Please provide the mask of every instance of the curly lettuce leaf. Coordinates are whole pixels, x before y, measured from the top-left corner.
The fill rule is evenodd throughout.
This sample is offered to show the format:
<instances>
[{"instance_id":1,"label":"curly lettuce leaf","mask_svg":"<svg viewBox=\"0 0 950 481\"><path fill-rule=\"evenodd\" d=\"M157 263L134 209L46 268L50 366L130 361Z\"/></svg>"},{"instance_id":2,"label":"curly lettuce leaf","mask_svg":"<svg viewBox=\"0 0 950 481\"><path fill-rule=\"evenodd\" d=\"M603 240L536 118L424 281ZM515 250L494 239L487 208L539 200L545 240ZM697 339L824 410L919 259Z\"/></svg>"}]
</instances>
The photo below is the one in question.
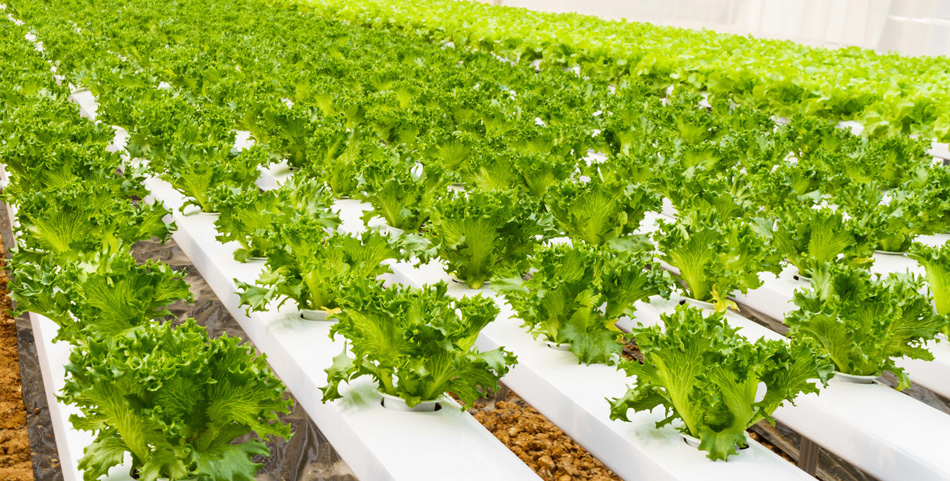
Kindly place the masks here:
<instances>
[{"instance_id":1,"label":"curly lettuce leaf","mask_svg":"<svg viewBox=\"0 0 950 481\"><path fill-rule=\"evenodd\" d=\"M717 303L717 311L727 308L725 300L733 291L746 292L762 285L759 274L763 272L780 272L780 259L765 237L758 233L752 223L739 219L723 219L712 213L703 214L692 212L682 216L675 222L663 222L654 234L654 238L665 262L679 270L679 277L685 285L687 296L700 301Z\"/></svg>"},{"instance_id":2,"label":"curly lettuce leaf","mask_svg":"<svg viewBox=\"0 0 950 481\"><path fill-rule=\"evenodd\" d=\"M929 246L919 243L913 244L908 252L908 257L918 262L925 269L929 292L934 302L937 315L950 316L950 240L942 246L938 247Z\"/></svg>"},{"instance_id":3,"label":"curly lettuce leaf","mask_svg":"<svg viewBox=\"0 0 950 481\"><path fill-rule=\"evenodd\" d=\"M670 280L665 271L652 268L652 259L647 253L618 251L602 246L560 244L536 248L530 260L531 270L530 278L525 280L515 275L497 280L493 289L503 294L534 337L543 336L547 341L568 344L580 363L610 363L620 354L622 346L618 341L620 332L613 325L621 315L634 315L633 305L654 295L668 296Z\"/></svg>"},{"instance_id":4,"label":"curly lettuce leaf","mask_svg":"<svg viewBox=\"0 0 950 481\"><path fill-rule=\"evenodd\" d=\"M736 453L735 446L747 445L745 430L761 420L768 418L785 401L792 402L799 394L819 392L814 379L826 382L830 374L828 362L804 344L760 339L752 344L725 322L723 314L718 312L705 317L702 310L687 306L678 306L675 311L662 316L663 326L639 327L632 330L645 362L627 361L621 367L628 375L636 377L636 383L620 398L609 399L611 406L611 418L629 421L628 411L649 411L662 406L668 416L655 424L659 428L678 421L680 432L700 439L699 449L707 452L708 459L725 460Z\"/></svg>"},{"instance_id":5,"label":"curly lettuce leaf","mask_svg":"<svg viewBox=\"0 0 950 481\"><path fill-rule=\"evenodd\" d=\"M550 234L550 219L537 212L534 204L522 199L515 193L501 191L485 192L476 191L469 193L450 193L435 204L425 235L436 247L439 256L446 262L449 272L453 273L473 288L479 288L501 269L522 270L527 262L527 257L540 239Z\"/></svg>"},{"instance_id":6,"label":"curly lettuce leaf","mask_svg":"<svg viewBox=\"0 0 950 481\"><path fill-rule=\"evenodd\" d=\"M339 384L367 374L378 383L380 391L404 399L410 407L424 401L436 400L446 393L454 393L466 406L485 395L488 390L497 390L498 381L515 362L515 356L501 348L489 351L480 351L475 348L475 341L480 331L498 315L498 308L490 298L478 296L455 299L446 295L447 286L442 283L420 289L405 287L382 288L379 284L362 281L351 284L344 294L343 311L336 316L338 320L331 329L331 336L343 336L353 357L347 355L347 349L334 359L333 365L327 369L328 385L322 388L324 403L340 398Z\"/></svg>"},{"instance_id":7,"label":"curly lettuce leaf","mask_svg":"<svg viewBox=\"0 0 950 481\"><path fill-rule=\"evenodd\" d=\"M659 201L655 196L641 187L629 183L607 182L593 179L587 182L567 181L550 188L545 198L545 205L554 218L556 224L569 238L597 245L601 245L613 239L626 236L637 230L647 211L659 209Z\"/></svg>"},{"instance_id":8,"label":"curly lettuce leaf","mask_svg":"<svg viewBox=\"0 0 950 481\"><path fill-rule=\"evenodd\" d=\"M809 339L816 343L833 361L837 370L845 374L879 376L884 370L893 373L899 380L898 390L910 386L910 381L903 369L895 364L895 360L905 356L916 359L931 360L934 356L923 346L945 327L947 318L936 315L928 299L919 292L923 288L921 279L903 277L893 274L883 278L860 269L828 264L816 268L810 289L796 291L793 300L799 308L786 316L790 337Z\"/></svg>"},{"instance_id":9,"label":"curly lettuce leaf","mask_svg":"<svg viewBox=\"0 0 950 481\"><path fill-rule=\"evenodd\" d=\"M447 191L448 181L440 164L436 163L424 165L416 161L413 157L393 152L380 148L371 155L365 158L359 178L359 183L363 191L362 197L374 207L363 214L364 222L378 216L383 218L389 226L408 232L417 232L428 219L433 203Z\"/></svg>"},{"instance_id":10,"label":"curly lettuce leaf","mask_svg":"<svg viewBox=\"0 0 950 481\"><path fill-rule=\"evenodd\" d=\"M261 438L271 436L289 438L291 428L278 420L278 413L287 413L291 401L285 398L283 385L274 377L262 356L255 356L250 346L226 335L210 340L203 329L190 320L180 326L152 324L127 336L118 337L109 342L92 342L73 351L67 366L68 378L62 392L63 399L78 407L79 413L70 417L76 429L96 432L96 438L78 464L86 481L102 478L110 468L121 463L126 452L132 455L132 466L145 481L196 479L251 481L262 465L253 461L253 456L269 454L266 447L258 438L234 445L237 438L252 433Z\"/></svg>"},{"instance_id":11,"label":"curly lettuce leaf","mask_svg":"<svg viewBox=\"0 0 950 481\"><path fill-rule=\"evenodd\" d=\"M869 241L870 235L856 222L847 218L840 212L829 207L805 206L781 210L778 214L779 219L773 233L774 245L799 272L803 277L811 277L811 273L816 267L829 262L838 262L857 267L866 267L873 262L872 254L873 246Z\"/></svg>"}]
</instances>

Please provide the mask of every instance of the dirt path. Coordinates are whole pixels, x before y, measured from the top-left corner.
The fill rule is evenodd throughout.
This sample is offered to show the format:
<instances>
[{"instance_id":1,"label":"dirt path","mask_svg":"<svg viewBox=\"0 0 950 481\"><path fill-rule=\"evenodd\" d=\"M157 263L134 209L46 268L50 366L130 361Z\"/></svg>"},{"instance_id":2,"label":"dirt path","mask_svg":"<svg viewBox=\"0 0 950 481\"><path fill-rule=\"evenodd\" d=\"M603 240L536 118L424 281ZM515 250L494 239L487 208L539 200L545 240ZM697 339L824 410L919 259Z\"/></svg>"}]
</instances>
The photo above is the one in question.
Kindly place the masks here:
<instances>
[{"instance_id":1,"label":"dirt path","mask_svg":"<svg viewBox=\"0 0 950 481\"><path fill-rule=\"evenodd\" d=\"M620 481L618 477L545 417L509 390L503 399L497 399L493 402L479 401L470 411L478 421L543 479L547 481Z\"/></svg>"},{"instance_id":2,"label":"dirt path","mask_svg":"<svg viewBox=\"0 0 950 481\"><path fill-rule=\"evenodd\" d=\"M8 296L7 275L5 271L0 271L0 481L16 481L33 480L33 474L30 445L27 427L27 416L22 394L17 341L17 331L15 320L10 316L11 302ZM2 245L0 243L0 265L2 265L4 256Z\"/></svg>"}]
</instances>

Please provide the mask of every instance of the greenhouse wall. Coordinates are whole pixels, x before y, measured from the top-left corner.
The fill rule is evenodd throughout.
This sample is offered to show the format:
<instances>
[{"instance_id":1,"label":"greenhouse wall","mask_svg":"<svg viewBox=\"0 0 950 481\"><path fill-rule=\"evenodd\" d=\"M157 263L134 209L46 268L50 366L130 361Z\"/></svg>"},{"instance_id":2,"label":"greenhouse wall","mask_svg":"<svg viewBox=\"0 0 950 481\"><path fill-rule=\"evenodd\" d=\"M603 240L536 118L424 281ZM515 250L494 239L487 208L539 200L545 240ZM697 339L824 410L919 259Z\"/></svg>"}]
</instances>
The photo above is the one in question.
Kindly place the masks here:
<instances>
[{"instance_id":1,"label":"greenhouse wall","mask_svg":"<svg viewBox=\"0 0 950 481\"><path fill-rule=\"evenodd\" d=\"M790 40L805 44L833 48L852 46L874 49L879 52L897 51L910 55L944 55L950 52L950 2L939 0L676 0L669 1L653 0L610 0L591 2L572 0L485 0L489 3L554 12L572 12L595 15L610 19L625 19L686 28L704 28L727 33Z\"/></svg>"}]
</instances>

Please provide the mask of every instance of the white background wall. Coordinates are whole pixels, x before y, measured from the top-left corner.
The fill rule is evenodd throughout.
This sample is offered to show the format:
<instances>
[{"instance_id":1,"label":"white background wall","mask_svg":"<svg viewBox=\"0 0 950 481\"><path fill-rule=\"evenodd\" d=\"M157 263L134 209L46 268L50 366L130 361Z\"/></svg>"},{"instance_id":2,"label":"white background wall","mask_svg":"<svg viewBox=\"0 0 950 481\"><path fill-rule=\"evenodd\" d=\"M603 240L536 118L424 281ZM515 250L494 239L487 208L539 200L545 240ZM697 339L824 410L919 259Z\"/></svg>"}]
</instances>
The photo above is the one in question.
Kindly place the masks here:
<instances>
[{"instance_id":1,"label":"white background wall","mask_svg":"<svg viewBox=\"0 0 950 481\"><path fill-rule=\"evenodd\" d=\"M723 32L793 40L805 44L832 47L859 46L883 52L897 50L910 55L950 55L950 0L482 0L488 3L524 7L542 11L586 13L612 19L625 19L691 28L706 28Z\"/></svg>"}]
</instances>

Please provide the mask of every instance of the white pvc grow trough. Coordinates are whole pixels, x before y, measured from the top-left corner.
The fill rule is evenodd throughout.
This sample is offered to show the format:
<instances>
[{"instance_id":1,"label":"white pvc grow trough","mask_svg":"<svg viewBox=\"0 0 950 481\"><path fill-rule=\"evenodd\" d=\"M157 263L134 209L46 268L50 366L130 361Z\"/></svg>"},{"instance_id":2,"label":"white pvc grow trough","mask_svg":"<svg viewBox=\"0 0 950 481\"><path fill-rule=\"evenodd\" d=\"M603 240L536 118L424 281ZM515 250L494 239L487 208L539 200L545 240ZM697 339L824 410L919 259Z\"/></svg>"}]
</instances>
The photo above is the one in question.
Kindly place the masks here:
<instances>
[{"instance_id":1,"label":"white pvc grow trough","mask_svg":"<svg viewBox=\"0 0 950 481\"><path fill-rule=\"evenodd\" d=\"M631 422L612 421L609 417L610 409L605 397L622 397L630 380L614 367L603 365L580 365L572 353L548 348L525 331L503 300L486 289L473 290L452 281L440 263L432 262L416 269L408 263L392 264L395 282L417 287L442 281L448 285L449 295L458 296L482 293L493 297L502 309L501 315L483 330L478 339L479 348L488 349L504 346L518 356L518 363L502 381L579 443L623 479L692 480L700 478L714 480L742 479L763 476L777 480L812 479L807 474L753 440L749 448L727 462L714 462L705 458L705 454L685 444L677 431L671 428L656 430L655 423L665 417L660 408L650 413L631 414ZM338 201L334 207L341 215L343 230L350 232L363 231L362 214L371 206L354 200ZM289 171L282 165L275 165L263 172L259 185L274 188L289 178Z\"/></svg>"},{"instance_id":2,"label":"white pvc grow trough","mask_svg":"<svg viewBox=\"0 0 950 481\"><path fill-rule=\"evenodd\" d=\"M734 296L738 302L777 320L783 320L786 314L797 308L791 300L796 289L806 288L808 284L794 279L795 267L789 267L777 277L765 272L759 276L764 282L763 286L744 295L735 292ZM898 360L897 364L906 369L912 381L925 387L945 397L950 398L950 343L941 334L939 342L929 341L926 346L936 358L932 361L926 361L904 358ZM903 256L874 253L875 261L870 271L881 274L910 272L919 275L926 274L916 261ZM928 245L941 246L950 238L947 234L946 235L922 236L917 240Z\"/></svg>"},{"instance_id":3,"label":"white pvc grow trough","mask_svg":"<svg viewBox=\"0 0 950 481\"><path fill-rule=\"evenodd\" d=\"M877 384L856 384L833 381L817 395L800 396L796 401L796 405L779 408L774 414L775 418L797 432L879 479L896 481L913 479L950 480L950 458L946 454L946 448L950 443L950 416L883 385ZM652 299L650 303L637 304L636 321L628 319L619 324L621 329L629 331L635 322L651 325L660 324L660 314L673 311L679 299L674 296L671 300ZM741 333L752 341L759 338L782 339L782 336L735 313L729 312L726 317L730 325L741 328Z\"/></svg>"},{"instance_id":4,"label":"white pvc grow trough","mask_svg":"<svg viewBox=\"0 0 950 481\"><path fill-rule=\"evenodd\" d=\"M79 413L77 408L58 401L57 394L65 384L66 378L65 369L72 347L66 342L53 342L59 328L52 320L30 311L29 315L45 394L48 406L64 481L82 481L83 477L78 468L78 460L83 456L84 450L94 439L93 433L74 430L69 420L70 415ZM124 464L113 468L106 479L108 481L132 481L130 474L130 459ZM9 176L4 166L0 164L0 188L6 188L9 182ZM8 204L6 206L11 224L15 225L16 207Z\"/></svg>"}]
</instances>

